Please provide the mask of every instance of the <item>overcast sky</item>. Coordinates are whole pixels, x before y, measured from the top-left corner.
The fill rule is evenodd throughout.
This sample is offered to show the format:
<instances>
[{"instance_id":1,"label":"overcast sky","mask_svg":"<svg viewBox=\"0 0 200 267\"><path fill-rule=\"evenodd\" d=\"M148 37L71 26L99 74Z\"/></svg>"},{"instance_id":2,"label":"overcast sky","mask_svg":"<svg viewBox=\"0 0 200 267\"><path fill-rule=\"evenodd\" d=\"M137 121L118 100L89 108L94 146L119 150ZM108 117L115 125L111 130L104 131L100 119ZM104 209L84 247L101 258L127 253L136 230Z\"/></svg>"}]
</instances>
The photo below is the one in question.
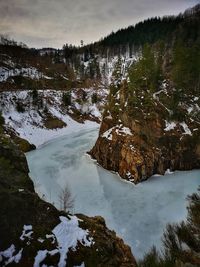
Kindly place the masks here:
<instances>
[{"instance_id":1,"label":"overcast sky","mask_svg":"<svg viewBox=\"0 0 200 267\"><path fill-rule=\"evenodd\" d=\"M129 26L134 24L149 17L182 13L186 8L191 7L200 2L199 0L0 0L0 34L7 34L18 41L22 41L31 47L52 47L61 48L64 43L80 45L80 40L84 40L84 44L91 42L96 41L110 33L111 31L115 31L120 28Z\"/></svg>"}]
</instances>

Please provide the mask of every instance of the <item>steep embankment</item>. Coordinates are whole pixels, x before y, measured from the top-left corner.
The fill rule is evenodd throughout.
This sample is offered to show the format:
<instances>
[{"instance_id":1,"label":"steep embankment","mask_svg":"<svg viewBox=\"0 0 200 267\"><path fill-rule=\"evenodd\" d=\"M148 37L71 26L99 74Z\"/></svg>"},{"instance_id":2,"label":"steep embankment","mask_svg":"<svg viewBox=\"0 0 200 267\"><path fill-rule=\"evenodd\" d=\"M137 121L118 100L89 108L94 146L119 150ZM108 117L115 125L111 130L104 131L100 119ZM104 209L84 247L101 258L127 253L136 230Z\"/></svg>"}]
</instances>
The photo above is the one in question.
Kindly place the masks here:
<instances>
[{"instance_id":1,"label":"steep embankment","mask_svg":"<svg viewBox=\"0 0 200 267\"><path fill-rule=\"evenodd\" d=\"M90 218L83 215L72 216L64 212L60 212L52 205L41 200L35 192L33 184L28 175L28 167L25 156L13 142L5 136L1 135L0 140L0 200L1 204L0 213L0 262L1 266L11 266L15 265L28 267L33 266L38 267L42 265L49 266L66 266L66 261L68 266L127 266L137 266L128 246L124 244L122 240L118 238L114 232L107 229L103 218L99 217Z\"/></svg>"},{"instance_id":2,"label":"steep embankment","mask_svg":"<svg viewBox=\"0 0 200 267\"><path fill-rule=\"evenodd\" d=\"M118 92L119 97L114 107L107 109L104 115L100 130L99 136L97 141L90 153L104 168L118 172L124 178L136 183L157 173L164 174L167 169L174 170L186 170L200 167L200 127L199 114L200 110L199 105L199 97L194 97L188 104L184 103L182 112L185 116L183 120L171 119L169 115L170 111L163 103L162 98L166 99L170 102L171 97L166 88L154 94L152 105L153 111L149 112L139 108L130 113L130 111L127 106L127 99L125 96L127 89L125 83Z\"/></svg>"},{"instance_id":3,"label":"steep embankment","mask_svg":"<svg viewBox=\"0 0 200 267\"><path fill-rule=\"evenodd\" d=\"M20 137L25 139L37 146L57 136L72 132L83 127L89 127L95 124L91 122L100 122L102 110L107 96L107 90L103 89L96 90L92 87L87 89L73 89L70 93L56 90L42 90L6 91L0 93L0 111L5 120L6 128L16 132Z\"/></svg>"},{"instance_id":4,"label":"steep embankment","mask_svg":"<svg viewBox=\"0 0 200 267\"><path fill-rule=\"evenodd\" d=\"M100 130L99 137L94 147L90 153L104 168L116 171L124 178L136 183L144 179L148 178L155 173L164 174L167 169L176 170L186 170L200 167L200 100L199 96L200 88L200 79L199 75L200 61L199 47L200 43L199 20L199 8L197 12L185 17L183 21L175 32L170 33L171 39L166 44L160 40L153 44L147 44L143 46L140 58L133 63L128 73L127 81L122 81L120 74L121 66L120 60L114 79L110 86L110 91L108 103L105 110ZM190 34L190 25L195 26L193 34Z\"/></svg>"}]
</instances>

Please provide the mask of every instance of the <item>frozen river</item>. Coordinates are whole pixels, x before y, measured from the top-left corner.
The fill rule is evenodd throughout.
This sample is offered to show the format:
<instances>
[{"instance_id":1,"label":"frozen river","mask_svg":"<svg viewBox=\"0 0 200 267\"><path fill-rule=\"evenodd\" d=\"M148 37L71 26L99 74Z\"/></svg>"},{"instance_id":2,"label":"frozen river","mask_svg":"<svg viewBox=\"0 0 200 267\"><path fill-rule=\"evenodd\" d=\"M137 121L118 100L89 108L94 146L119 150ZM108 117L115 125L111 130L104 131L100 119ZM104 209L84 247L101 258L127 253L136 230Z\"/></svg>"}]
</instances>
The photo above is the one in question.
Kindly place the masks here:
<instances>
[{"instance_id":1,"label":"frozen river","mask_svg":"<svg viewBox=\"0 0 200 267\"><path fill-rule=\"evenodd\" d=\"M97 129L83 130L52 141L27 154L30 171L30 175L34 182L36 191L48 201L55 204L59 209L59 204L58 197L61 189L68 185L75 200L74 205L74 213L83 213L90 216L99 215L104 217L109 228L115 230L117 234L123 238L125 242L131 246L133 254L138 258L144 255L150 248L153 244L160 248L161 244L161 237L167 222L178 222L186 217L186 196L196 191L200 183L200 170L181 172L177 172L163 176L154 176L147 181L137 185L136 186L122 180L115 174L105 170L92 161L86 153L93 146L98 134L98 129Z\"/></svg>"}]
</instances>

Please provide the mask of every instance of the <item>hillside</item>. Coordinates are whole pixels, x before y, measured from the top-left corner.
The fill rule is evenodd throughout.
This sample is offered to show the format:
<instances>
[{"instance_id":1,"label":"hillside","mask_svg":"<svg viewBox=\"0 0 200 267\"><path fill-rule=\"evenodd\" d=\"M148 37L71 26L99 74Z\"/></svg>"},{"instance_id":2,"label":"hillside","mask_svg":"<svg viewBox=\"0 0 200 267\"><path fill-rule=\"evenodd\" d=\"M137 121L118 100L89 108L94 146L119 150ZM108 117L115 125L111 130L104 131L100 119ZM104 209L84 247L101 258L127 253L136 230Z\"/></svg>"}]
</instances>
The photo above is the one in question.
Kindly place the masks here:
<instances>
[{"instance_id":1,"label":"hillside","mask_svg":"<svg viewBox=\"0 0 200 267\"><path fill-rule=\"evenodd\" d=\"M108 93L106 89L96 90L93 88L79 88L64 92L61 90L28 90L6 91L0 93L0 111L5 120L6 128L14 130L20 137L25 139L37 146L57 136L72 132L81 127L89 127L95 123L99 123L101 119L101 115L106 99Z\"/></svg>"},{"instance_id":2,"label":"hillside","mask_svg":"<svg viewBox=\"0 0 200 267\"><path fill-rule=\"evenodd\" d=\"M162 174L176 170L188 170L200 167L200 11L200 4L178 16L170 16L162 18L153 18L113 33L98 42L82 47L76 47L65 43L62 49L45 48L41 49L28 48L26 45L1 37L0 48L0 207L0 266L66 266L92 266L116 266L129 267L137 265L129 247L112 231L106 228L104 219L100 217L91 218L80 214L74 215L58 210L52 205L40 199L34 190L33 183L28 175L29 171L24 152L34 149L45 142L64 134L76 132L74 130L100 124L99 136L94 146L89 153L104 168L118 173L124 179L136 184L149 178L154 174ZM178 267L199 266L199 195L193 195L190 199L188 222L168 227L165 235L166 255L160 257L154 248L139 265L143 267L169 266Z\"/></svg>"},{"instance_id":3,"label":"hillside","mask_svg":"<svg viewBox=\"0 0 200 267\"><path fill-rule=\"evenodd\" d=\"M137 266L128 246L124 244L122 240L116 236L114 232L107 229L104 219L100 217L90 218L81 214L77 215L72 215L63 211L59 211L52 205L39 198L34 189L32 180L28 176L29 170L25 156L14 142L7 136L0 134L0 207L0 231L1 235L0 244L0 266L22 266L27 267L32 266L36 267L43 266L92 266L128 266Z\"/></svg>"},{"instance_id":4,"label":"hillside","mask_svg":"<svg viewBox=\"0 0 200 267\"><path fill-rule=\"evenodd\" d=\"M135 183L148 178L156 173L164 174L167 169L174 170L185 170L200 167L200 126L200 104L199 100L200 84L200 78L199 74L200 64L200 55L199 51L200 39L200 32L199 27L200 23L199 8L196 12L189 12L190 16L182 17L182 21L177 28L166 37L169 41L165 42L161 39L152 44L150 42L144 45L139 58L129 69L127 79L121 79L120 71L122 64L120 59L113 80L110 86L110 92L104 113L98 140L90 153L101 165L107 169L116 171L124 178ZM192 34L190 34L190 25L196 26L192 28Z\"/></svg>"}]
</instances>

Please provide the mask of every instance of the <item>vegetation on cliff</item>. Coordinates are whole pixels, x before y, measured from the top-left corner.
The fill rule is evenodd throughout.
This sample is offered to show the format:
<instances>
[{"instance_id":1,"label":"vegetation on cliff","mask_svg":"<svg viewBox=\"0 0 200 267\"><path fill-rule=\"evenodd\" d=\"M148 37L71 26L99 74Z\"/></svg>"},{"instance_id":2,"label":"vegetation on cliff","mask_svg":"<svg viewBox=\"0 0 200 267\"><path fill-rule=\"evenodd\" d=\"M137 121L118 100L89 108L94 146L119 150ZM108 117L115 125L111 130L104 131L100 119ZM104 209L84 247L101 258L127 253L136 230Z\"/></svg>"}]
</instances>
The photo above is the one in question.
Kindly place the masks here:
<instances>
[{"instance_id":1,"label":"vegetation on cliff","mask_svg":"<svg viewBox=\"0 0 200 267\"><path fill-rule=\"evenodd\" d=\"M113 74L113 78L110 88L110 92L107 105L104 114L99 137L94 147L90 154L104 167L118 172L123 178L128 179L136 183L151 176L156 173L164 174L167 169L173 170L178 169L182 170L196 168L200 167L200 101L199 97L200 85L200 78L199 74L200 62L200 55L199 51L200 39L199 24L200 26L199 6L197 6L185 15L177 18L178 22L178 26L165 35L165 41L160 37L153 42L148 42L143 45L138 53L138 57L131 66L126 77L120 76L123 69L123 64L119 61ZM131 134L120 134L120 130L126 127L130 129ZM194 26L190 32L191 25ZM174 22L177 20L172 18Z\"/></svg>"},{"instance_id":2,"label":"vegetation on cliff","mask_svg":"<svg viewBox=\"0 0 200 267\"><path fill-rule=\"evenodd\" d=\"M122 240L116 236L114 232L107 229L105 222L101 217L90 218L83 215L72 216L64 212L59 212L55 207L39 198L34 191L33 183L28 175L29 170L25 156L9 137L1 134L0 139L0 213L0 266L14 266L29 267L50 266L68 266L72 267L82 265L91 267L98 266L125 266L123 267L137 266L128 246L124 244Z\"/></svg>"},{"instance_id":3,"label":"vegetation on cliff","mask_svg":"<svg viewBox=\"0 0 200 267\"><path fill-rule=\"evenodd\" d=\"M139 264L138 266L143 267L168 267L191 266L191 267L200 265L200 196L199 192L188 197L189 202L188 211L187 222L181 222L180 224L168 225L165 231L163 239L163 245L164 247L161 255L154 246L150 251Z\"/></svg>"}]
</instances>

